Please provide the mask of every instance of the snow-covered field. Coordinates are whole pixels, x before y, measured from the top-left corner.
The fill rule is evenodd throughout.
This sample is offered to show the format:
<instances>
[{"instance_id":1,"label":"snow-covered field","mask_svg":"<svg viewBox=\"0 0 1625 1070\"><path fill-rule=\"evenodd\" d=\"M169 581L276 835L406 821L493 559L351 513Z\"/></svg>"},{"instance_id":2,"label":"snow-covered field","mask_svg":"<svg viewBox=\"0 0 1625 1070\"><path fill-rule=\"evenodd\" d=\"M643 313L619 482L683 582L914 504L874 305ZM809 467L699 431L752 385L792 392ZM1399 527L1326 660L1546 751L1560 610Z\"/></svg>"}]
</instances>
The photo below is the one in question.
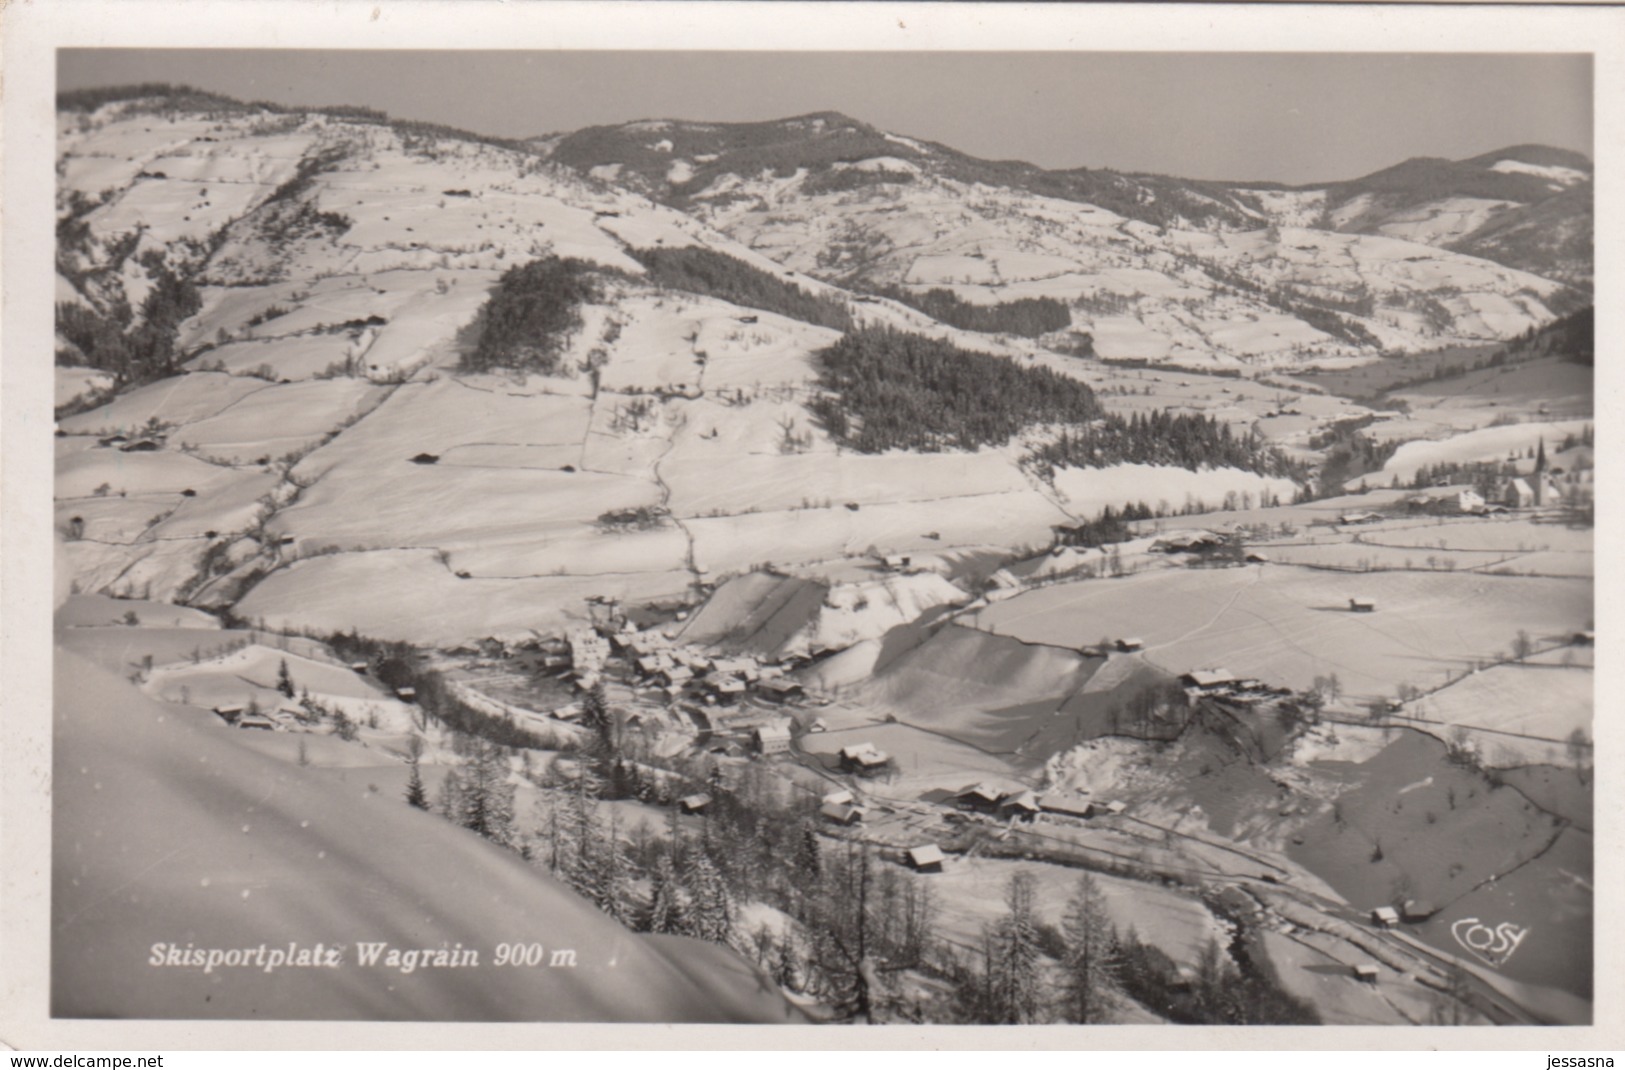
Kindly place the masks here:
<instances>
[{"instance_id":1,"label":"snow-covered field","mask_svg":"<svg viewBox=\"0 0 1625 1070\"><path fill-rule=\"evenodd\" d=\"M1519 629L1536 636L1565 636L1585 627L1592 614L1591 581L1446 573L1385 572L1348 573L1265 565L1246 568L1168 570L1040 588L974 612L973 624L1024 640L1075 648L1106 635L1131 635L1145 639L1145 659L1174 673L1213 666L1282 686L1307 689L1315 677L1336 673L1349 696L1391 696L1402 683L1426 688L1507 650ZM1378 608L1371 614L1350 612L1350 598L1373 598Z\"/></svg>"}]
</instances>

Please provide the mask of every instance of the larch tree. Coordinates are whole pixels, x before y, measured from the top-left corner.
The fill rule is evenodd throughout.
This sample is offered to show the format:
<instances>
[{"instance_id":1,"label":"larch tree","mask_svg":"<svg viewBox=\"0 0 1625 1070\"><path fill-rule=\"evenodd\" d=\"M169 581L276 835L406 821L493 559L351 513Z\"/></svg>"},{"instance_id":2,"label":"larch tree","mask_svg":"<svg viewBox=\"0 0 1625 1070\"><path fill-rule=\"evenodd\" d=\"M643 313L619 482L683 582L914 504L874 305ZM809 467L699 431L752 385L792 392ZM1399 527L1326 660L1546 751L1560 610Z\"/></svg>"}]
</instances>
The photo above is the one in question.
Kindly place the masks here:
<instances>
[{"instance_id":1,"label":"larch tree","mask_svg":"<svg viewBox=\"0 0 1625 1070\"><path fill-rule=\"evenodd\" d=\"M1068 1020L1080 1023L1099 1022L1107 1003L1106 995L1114 975L1113 935L1104 897L1096 880L1088 874L1083 874L1062 918L1066 949L1064 961L1065 1014Z\"/></svg>"}]
</instances>

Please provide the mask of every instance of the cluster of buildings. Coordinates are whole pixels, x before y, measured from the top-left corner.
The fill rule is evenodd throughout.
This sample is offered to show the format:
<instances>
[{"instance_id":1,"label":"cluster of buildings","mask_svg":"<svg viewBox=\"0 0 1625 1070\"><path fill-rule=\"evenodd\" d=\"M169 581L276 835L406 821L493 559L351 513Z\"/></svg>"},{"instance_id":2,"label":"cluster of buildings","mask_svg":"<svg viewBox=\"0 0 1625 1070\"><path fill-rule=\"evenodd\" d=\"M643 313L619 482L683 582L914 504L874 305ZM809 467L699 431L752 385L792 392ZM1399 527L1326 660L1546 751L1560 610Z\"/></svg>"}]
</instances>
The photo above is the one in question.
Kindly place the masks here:
<instances>
[{"instance_id":1,"label":"cluster of buildings","mask_svg":"<svg viewBox=\"0 0 1625 1070\"><path fill-rule=\"evenodd\" d=\"M214 706L212 711L228 725L240 729L287 732L304 730L306 714L302 709L292 706L285 706L269 711L251 711L247 706L239 704L223 704Z\"/></svg>"},{"instance_id":2,"label":"cluster of buildings","mask_svg":"<svg viewBox=\"0 0 1625 1070\"><path fill-rule=\"evenodd\" d=\"M967 786L951 796L949 800L958 810L989 815L1004 820L1031 822L1041 813L1080 818L1090 818L1104 815L1117 816L1127 811L1127 804L1117 799L1103 803L1085 799L1080 796L1055 793L1040 796L1030 789L1020 788L1009 790L993 787L983 781Z\"/></svg>"},{"instance_id":3,"label":"cluster of buildings","mask_svg":"<svg viewBox=\"0 0 1625 1070\"><path fill-rule=\"evenodd\" d=\"M1240 678L1224 668L1198 668L1179 676L1179 682L1190 698L1215 698L1241 705L1255 705L1284 698L1294 694L1290 689L1272 686L1254 678Z\"/></svg>"}]
</instances>

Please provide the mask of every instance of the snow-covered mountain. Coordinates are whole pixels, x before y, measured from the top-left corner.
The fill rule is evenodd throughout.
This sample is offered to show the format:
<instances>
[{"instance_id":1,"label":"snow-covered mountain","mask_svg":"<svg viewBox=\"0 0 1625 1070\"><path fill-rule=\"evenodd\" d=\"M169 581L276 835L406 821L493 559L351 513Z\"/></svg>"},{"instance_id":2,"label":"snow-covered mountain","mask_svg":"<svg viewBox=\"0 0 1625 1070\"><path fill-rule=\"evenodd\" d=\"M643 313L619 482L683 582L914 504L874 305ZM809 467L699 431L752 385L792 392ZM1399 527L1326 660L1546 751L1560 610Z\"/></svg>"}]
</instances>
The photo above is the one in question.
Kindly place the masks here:
<instances>
[{"instance_id":1,"label":"snow-covered mountain","mask_svg":"<svg viewBox=\"0 0 1625 1070\"><path fill-rule=\"evenodd\" d=\"M1042 296L1069 303L1074 334L1087 334L1102 357L1190 363L1280 363L1509 337L1543 323L1581 299L1565 284L1589 278L1589 245L1589 164L1580 157L1524 148L1468 162L1414 161L1360 180L1310 189L1273 188L1091 170L1047 171L1022 163L988 162L828 112L765 124L646 122L586 130L540 143L558 162L678 207L789 267L853 287L943 288L979 305ZM1526 221L1537 213L1564 219L1526 235ZM1551 278L1524 269L1531 263L1550 270Z\"/></svg>"},{"instance_id":2,"label":"snow-covered mountain","mask_svg":"<svg viewBox=\"0 0 1625 1070\"><path fill-rule=\"evenodd\" d=\"M1163 411L1201 417L1311 464L1315 429L1368 410L1280 379L1213 379L1173 365L1256 376L1305 363L1358 364L1390 351L1505 337L1548 322L1573 293L1563 283L1417 241L1315 227L1299 194L985 161L829 114L765 124L646 123L515 144L354 111L288 112L183 90L67 97L59 125L59 363L58 518L80 588L225 608L279 627L345 630L434 644L555 629L591 596L675 602L769 561L841 584L853 559L894 551L949 562L983 548L1047 545L1055 528L1131 502L1173 512L1228 493L1290 498L1295 485L1275 460L1182 460L1160 454L1034 461L1043 428L997 434L972 450L854 448L818 354L851 327L887 326L1091 386L1102 410L1127 422ZM545 373L470 363L492 292L509 269L550 257L598 275L597 293L578 307ZM1006 309L1022 298L1051 318L1025 337L949 326L914 307L932 290L950 290L963 308ZM1136 366L1085 359L1096 355L1162 365L1153 385ZM1547 181L1501 168L1506 182ZM684 266L682 249L714 260Z\"/></svg>"}]
</instances>

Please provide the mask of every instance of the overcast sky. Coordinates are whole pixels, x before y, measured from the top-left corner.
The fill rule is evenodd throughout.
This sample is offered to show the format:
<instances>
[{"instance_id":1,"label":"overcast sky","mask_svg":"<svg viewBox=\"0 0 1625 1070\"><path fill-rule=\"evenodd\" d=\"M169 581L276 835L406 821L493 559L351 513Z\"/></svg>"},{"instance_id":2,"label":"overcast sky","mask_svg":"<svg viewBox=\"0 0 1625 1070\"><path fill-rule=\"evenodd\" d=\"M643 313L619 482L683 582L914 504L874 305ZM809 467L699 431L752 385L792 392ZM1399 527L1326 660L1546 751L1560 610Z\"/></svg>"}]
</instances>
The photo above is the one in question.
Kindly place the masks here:
<instances>
[{"instance_id":1,"label":"overcast sky","mask_svg":"<svg viewBox=\"0 0 1625 1070\"><path fill-rule=\"evenodd\" d=\"M303 105L348 104L379 108L397 117L439 122L492 135L519 137L646 118L741 121L834 110L897 133L927 138L985 158L1026 160L1048 167L1105 167L1199 178L1273 180L1296 183L1356 177L1416 155L1462 159L1505 146L1533 142L1592 152L1591 60L1586 55L1122 53L462 52L170 50L63 50L57 55L61 89L157 80L188 84L237 97Z\"/></svg>"}]
</instances>

